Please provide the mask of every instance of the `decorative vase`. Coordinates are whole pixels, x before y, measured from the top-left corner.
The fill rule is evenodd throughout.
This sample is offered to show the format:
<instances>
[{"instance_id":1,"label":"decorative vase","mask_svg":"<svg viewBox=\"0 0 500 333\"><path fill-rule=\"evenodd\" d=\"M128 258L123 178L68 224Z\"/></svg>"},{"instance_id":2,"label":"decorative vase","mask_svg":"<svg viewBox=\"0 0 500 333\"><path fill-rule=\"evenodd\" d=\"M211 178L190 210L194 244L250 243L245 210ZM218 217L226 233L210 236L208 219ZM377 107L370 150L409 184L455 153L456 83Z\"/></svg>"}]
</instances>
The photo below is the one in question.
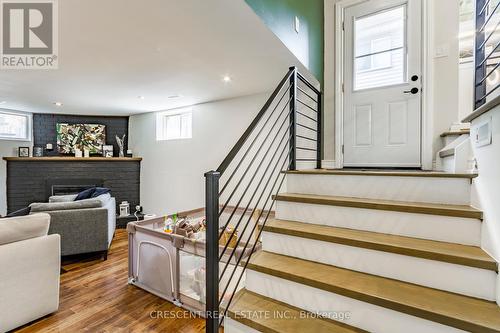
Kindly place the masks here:
<instances>
[{"instance_id":1,"label":"decorative vase","mask_svg":"<svg viewBox=\"0 0 500 333\"><path fill-rule=\"evenodd\" d=\"M116 135L116 140L119 147L119 157L124 157L124 144L126 135L124 134L121 138L117 136Z\"/></svg>"}]
</instances>

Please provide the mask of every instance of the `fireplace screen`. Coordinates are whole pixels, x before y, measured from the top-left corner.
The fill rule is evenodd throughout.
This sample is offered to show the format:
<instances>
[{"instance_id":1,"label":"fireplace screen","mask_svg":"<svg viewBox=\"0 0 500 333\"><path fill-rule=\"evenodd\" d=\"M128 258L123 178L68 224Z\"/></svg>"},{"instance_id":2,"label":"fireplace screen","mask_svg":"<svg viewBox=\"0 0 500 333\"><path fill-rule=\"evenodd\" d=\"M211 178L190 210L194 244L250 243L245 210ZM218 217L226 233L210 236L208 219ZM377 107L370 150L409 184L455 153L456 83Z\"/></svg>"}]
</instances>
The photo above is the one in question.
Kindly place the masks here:
<instances>
[{"instance_id":1,"label":"fireplace screen","mask_svg":"<svg viewBox=\"0 0 500 333\"><path fill-rule=\"evenodd\" d=\"M103 181L99 179L49 179L47 182L47 198L51 196L76 194L86 189L93 187L103 187Z\"/></svg>"}]
</instances>

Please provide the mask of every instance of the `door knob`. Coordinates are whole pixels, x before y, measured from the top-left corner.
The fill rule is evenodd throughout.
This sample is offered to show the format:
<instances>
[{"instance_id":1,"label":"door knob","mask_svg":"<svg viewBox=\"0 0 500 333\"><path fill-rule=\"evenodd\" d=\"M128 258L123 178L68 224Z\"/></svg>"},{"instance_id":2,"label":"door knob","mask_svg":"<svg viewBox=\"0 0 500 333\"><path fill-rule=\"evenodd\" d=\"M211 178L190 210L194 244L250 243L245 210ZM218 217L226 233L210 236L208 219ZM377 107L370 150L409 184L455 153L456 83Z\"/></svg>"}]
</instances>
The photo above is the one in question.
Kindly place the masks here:
<instances>
[{"instance_id":1,"label":"door knob","mask_svg":"<svg viewBox=\"0 0 500 333\"><path fill-rule=\"evenodd\" d=\"M417 94L419 91L419 89L415 87L410 90L406 91L403 92L406 93Z\"/></svg>"}]
</instances>

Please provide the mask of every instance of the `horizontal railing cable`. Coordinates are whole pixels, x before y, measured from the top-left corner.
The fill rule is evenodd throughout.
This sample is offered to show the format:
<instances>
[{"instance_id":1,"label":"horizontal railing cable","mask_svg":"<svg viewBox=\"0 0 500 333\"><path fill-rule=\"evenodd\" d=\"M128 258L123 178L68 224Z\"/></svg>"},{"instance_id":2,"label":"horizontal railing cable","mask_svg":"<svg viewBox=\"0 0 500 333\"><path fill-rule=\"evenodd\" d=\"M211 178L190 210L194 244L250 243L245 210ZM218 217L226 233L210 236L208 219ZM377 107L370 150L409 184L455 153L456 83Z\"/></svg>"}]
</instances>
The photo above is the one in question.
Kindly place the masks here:
<instances>
[{"instance_id":1,"label":"horizontal railing cable","mask_svg":"<svg viewBox=\"0 0 500 333\"><path fill-rule=\"evenodd\" d=\"M249 182L240 198L236 207L238 207L242 200L245 196L248 190L252 184L252 182L260 169L275 141L278 136L275 136L264 156L262 158L258 166ZM223 251L219 256L219 260L221 260L231 241L234 236L236 231L240 225L241 221L255 195L255 191L250 199L248 204L236 225L233 229L231 234L229 240L227 240ZM283 135L277 147L281 146L292 124L289 124L288 128ZM265 174L270 166L269 163L264 172ZM262 178L257 185L257 189L260 185L262 180ZM226 228L230 221L230 218L226 223ZM223 233L218 238L220 239L220 237ZM232 218L233 214L231 217Z\"/></svg>"},{"instance_id":2,"label":"horizontal railing cable","mask_svg":"<svg viewBox=\"0 0 500 333\"><path fill-rule=\"evenodd\" d=\"M475 64L474 83L474 93L475 109L486 103L488 97L498 90L499 83L488 82L488 78L499 71L500 67L500 63L495 56L498 52L500 45L497 37L500 31L500 2L493 2L489 0L476 0L475 5L475 27L474 60Z\"/></svg>"},{"instance_id":3,"label":"horizontal railing cable","mask_svg":"<svg viewBox=\"0 0 500 333\"><path fill-rule=\"evenodd\" d=\"M500 2L498 2L495 6L492 12L487 16L485 21L483 25L482 25L478 31L481 32L485 31L485 29L491 19L497 11L500 5Z\"/></svg>"},{"instance_id":4,"label":"horizontal railing cable","mask_svg":"<svg viewBox=\"0 0 500 333\"><path fill-rule=\"evenodd\" d=\"M482 6L481 10L480 10L478 15L482 15L484 12L488 7L491 1L492 0L487 0L485 4Z\"/></svg>"},{"instance_id":5,"label":"horizontal railing cable","mask_svg":"<svg viewBox=\"0 0 500 333\"><path fill-rule=\"evenodd\" d=\"M297 99L298 102L303 105L310 109L312 111L316 113L318 112L318 111L304 102L299 99Z\"/></svg>"},{"instance_id":6,"label":"horizontal railing cable","mask_svg":"<svg viewBox=\"0 0 500 333\"><path fill-rule=\"evenodd\" d=\"M309 97L312 101L317 103L317 100L304 90L298 86L297 89L299 91L305 95L305 96Z\"/></svg>"},{"instance_id":7,"label":"horizontal railing cable","mask_svg":"<svg viewBox=\"0 0 500 333\"><path fill-rule=\"evenodd\" d=\"M246 169L243 174L226 201L223 207L219 212L219 216L221 215L229 204L231 200L234 195L250 169L258 155L264 146L265 145L261 145L258 149L251 161L249 166ZM238 203L234 208L224 227L219 235L219 240L224 232L224 231L228 226L238 207L241 200ZM282 122L278 130L279 133L285 124L287 119L285 118ZM264 141L273 133L272 129L274 129L274 124L273 127L269 132ZM249 184L254 178L256 174L255 171ZM285 110L289 103L288 101L284 107ZM272 142L276 140L277 136L275 136ZM279 119L278 117L275 122L275 125ZM269 149L268 150L265 156L267 156ZM248 186L245 192L246 193ZM262 164L262 159L261 162ZM260 163L259 166L260 168Z\"/></svg>"},{"instance_id":8,"label":"horizontal railing cable","mask_svg":"<svg viewBox=\"0 0 500 333\"><path fill-rule=\"evenodd\" d=\"M295 149L310 151L312 151L316 152L316 149L314 148L298 147Z\"/></svg>"},{"instance_id":9,"label":"horizontal railing cable","mask_svg":"<svg viewBox=\"0 0 500 333\"><path fill-rule=\"evenodd\" d=\"M476 83L476 85L480 85L488 79L488 77L492 75L500 65L500 62L499 62L493 66L495 67L487 73L480 81Z\"/></svg>"},{"instance_id":10,"label":"horizontal railing cable","mask_svg":"<svg viewBox=\"0 0 500 333\"><path fill-rule=\"evenodd\" d=\"M297 71L296 67L291 67L279 83L258 113L216 170L205 173L206 244L205 248L206 258L206 333L217 333L238 290L249 263L261 242L262 232L276 204L275 196L280 193L283 186L287 170L298 170L297 162L315 161L315 168L321 168L322 130L322 96L320 90ZM307 165L311 163L303 163L300 167ZM313 151L315 158L310 157Z\"/></svg>"},{"instance_id":11,"label":"horizontal railing cable","mask_svg":"<svg viewBox=\"0 0 500 333\"><path fill-rule=\"evenodd\" d=\"M225 171L243 145L254 130L261 119L285 84L287 82L288 82L291 76L296 70L291 68L285 76L280 82L276 88L268 99L263 107L259 112L245 132L243 134L235 145L217 169L218 172L222 175Z\"/></svg>"},{"instance_id":12,"label":"horizontal railing cable","mask_svg":"<svg viewBox=\"0 0 500 333\"><path fill-rule=\"evenodd\" d=\"M494 34L498 33L498 29L500 25L500 20L499 20L496 25L495 27L492 31L485 39L480 46L480 48L484 48L488 42ZM500 5L500 2L499 3Z\"/></svg>"},{"instance_id":13,"label":"horizontal railing cable","mask_svg":"<svg viewBox=\"0 0 500 333\"><path fill-rule=\"evenodd\" d=\"M297 78L316 94L319 95L321 94L321 92L305 78L301 73L297 71Z\"/></svg>"},{"instance_id":14,"label":"horizontal railing cable","mask_svg":"<svg viewBox=\"0 0 500 333\"><path fill-rule=\"evenodd\" d=\"M267 181L264 186L260 196L259 197L256 204L253 209L241 233L243 236L250 223L252 217L260 202L272 176L273 172L271 172ZM223 270L219 278L219 282L221 281L235 253L237 248L241 241L241 238L237 238L235 246L234 244L234 249L231 253ZM274 170L277 167L281 158L286 151L287 145L290 140L290 135L289 138L285 143L287 143L283 146L274 166ZM257 187L252 198L249 202L245 211L247 210L253 200L253 198L257 192L259 188ZM273 163L274 157L269 163L268 168ZM267 174L267 169L266 172L261 179L261 181L265 179L265 175ZM240 220L239 222L243 219L245 215L241 214ZM226 250L230 241L227 241L225 248ZM220 255L219 260L223 259ZM258 218L256 222L258 224ZM234 233L231 235L234 236Z\"/></svg>"},{"instance_id":15,"label":"horizontal railing cable","mask_svg":"<svg viewBox=\"0 0 500 333\"><path fill-rule=\"evenodd\" d=\"M298 122L297 126L310 130L315 132L318 130L316 129L315 129L306 125L300 124Z\"/></svg>"},{"instance_id":16,"label":"horizontal railing cable","mask_svg":"<svg viewBox=\"0 0 500 333\"><path fill-rule=\"evenodd\" d=\"M500 43L499 41L496 45L490 52L476 67L477 68L478 68L484 65L487 61L488 60L492 59L493 54L497 51L500 45Z\"/></svg>"},{"instance_id":17,"label":"horizontal railing cable","mask_svg":"<svg viewBox=\"0 0 500 333\"><path fill-rule=\"evenodd\" d=\"M287 88L283 93L280 98L278 102L270 113L268 117L254 138L237 165L229 177L226 181L225 184L219 193L219 195L223 195L222 194L230 183L235 174L248 154L262 132L274 113L276 109L281 103L284 97L288 92L289 87L287 87Z\"/></svg>"},{"instance_id":18,"label":"horizontal railing cable","mask_svg":"<svg viewBox=\"0 0 500 333\"><path fill-rule=\"evenodd\" d=\"M500 87L500 84L498 84L495 86L483 96L483 100L484 99L487 97L488 97Z\"/></svg>"},{"instance_id":19,"label":"horizontal railing cable","mask_svg":"<svg viewBox=\"0 0 500 333\"><path fill-rule=\"evenodd\" d=\"M272 198L271 204L267 210L266 216L263 222L260 226L256 239L260 239L263 230L266 224L270 214L271 208L275 202L275 198L271 196L267 199ZM235 285L235 289L231 295L228 304L232 304L231 303L236 293L236 291L247 268L248 264L250 260L247 258L241 273ZM270 194L272 194L274 187L279 179L282 174L281 180L277 189L275 192L275 196L279 194L284 181L286 175L279 172L271 189ZM249 236L242 252L244 253L250 241L252 235L256 228L257 224L255 224ZM266 210L267 204L267 200L266 203L257 220L258 221ZM256 248L257 242L254 243L250 251L250 254L254 252ZM229 306L227 306L224 311L222 318L226 317ZM244 256L240 256L236 264L237 268L243 257ZM291 164L293 161L289 161L288 169ZM283 166L285 165L286 159L284 160Z\"/></svg>"},{"instance_id":20,"label":"horizontal railing cable","mask_svg":"<svg viewBox=\"0 0 500 333\"><path fill-rule=\"evenodd\" d=\"M311 117L299 111L295 111L298 112L296 113L312 121L317 122L317 119Z\"/></svg>"},{"instance_id":21,"label":"horizontal railing cable","mask_svg":"<svg viewBox=\"0 0 500 333\"><path fill-rule=\"evenodd\" d=\"M311 138L300 135L297 134L296 137L299 138L315 142L318 140L315 138Z\"/></svg>"}]
</instances>

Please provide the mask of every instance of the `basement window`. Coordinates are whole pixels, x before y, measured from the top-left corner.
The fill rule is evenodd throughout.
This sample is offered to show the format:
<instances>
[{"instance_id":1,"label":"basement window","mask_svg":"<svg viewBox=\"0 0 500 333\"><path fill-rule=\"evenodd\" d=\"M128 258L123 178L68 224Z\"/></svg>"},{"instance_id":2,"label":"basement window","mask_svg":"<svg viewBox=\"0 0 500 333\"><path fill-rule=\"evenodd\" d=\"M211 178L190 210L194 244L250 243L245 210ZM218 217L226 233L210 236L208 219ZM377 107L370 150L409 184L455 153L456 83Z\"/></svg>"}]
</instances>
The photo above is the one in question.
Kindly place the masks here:
<instances>
[{"instance_id":1,"label":"basement window","mask_svg":"<svg viewBox=\"0 0 500 333\"><path fill-rule=\"evenodd\" d=\"M32 120L31 115L22 113L0 111L0 140L7 140L30 141L31 139L31 124Z\"/></svg>"},{"instance_id":2,"label":"basement window","mask_svg":"<svg viewBox=\"0 0 500 333\"><path fill-rule=\"evenodd\" d=\"M157 129L156 133L157 141L173 140L182 139L188 139L192 138L192 109L187 109L189 110L183 109L185 110L179 110L163 112L157 114L156 125Z\"/></svg>"}]
</instances>

